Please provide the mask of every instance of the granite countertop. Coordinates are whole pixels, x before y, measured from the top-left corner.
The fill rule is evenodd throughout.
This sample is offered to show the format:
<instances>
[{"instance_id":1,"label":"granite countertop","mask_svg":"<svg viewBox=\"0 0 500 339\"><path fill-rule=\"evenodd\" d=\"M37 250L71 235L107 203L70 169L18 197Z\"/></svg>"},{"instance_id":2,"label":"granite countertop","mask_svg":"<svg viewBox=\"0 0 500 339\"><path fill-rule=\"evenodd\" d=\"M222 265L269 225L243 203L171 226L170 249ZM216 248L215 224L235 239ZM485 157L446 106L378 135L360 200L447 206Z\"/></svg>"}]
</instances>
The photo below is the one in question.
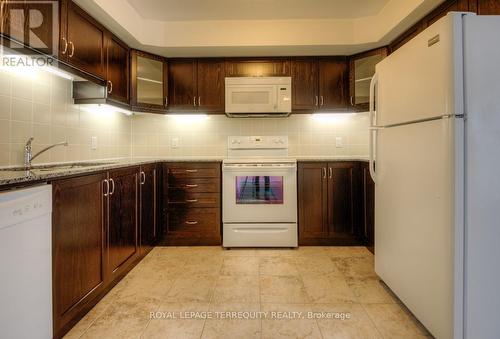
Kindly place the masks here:
<instances>
[{"instance_id":1,"label":"granite countertop","mask_svg":"<svg viewBox=\"0 0 500 339\"><path fill-rule=\"evenodd\" d=\"M114 169L160 162L213 162L215 161L222 162L224 157L166 157L164 158L138 158L116 159L89 161L60 164L56 167L52 164L35 166L30 170L16 170L8 167L4 168L0 168L0 188L22 186L30 184L50 181L52 179L68 177L83 174L110 170ZM310 157L290 157L299 161L369 161L364 157L324 157L312 156Z\"/></svg>"}]
</instances>

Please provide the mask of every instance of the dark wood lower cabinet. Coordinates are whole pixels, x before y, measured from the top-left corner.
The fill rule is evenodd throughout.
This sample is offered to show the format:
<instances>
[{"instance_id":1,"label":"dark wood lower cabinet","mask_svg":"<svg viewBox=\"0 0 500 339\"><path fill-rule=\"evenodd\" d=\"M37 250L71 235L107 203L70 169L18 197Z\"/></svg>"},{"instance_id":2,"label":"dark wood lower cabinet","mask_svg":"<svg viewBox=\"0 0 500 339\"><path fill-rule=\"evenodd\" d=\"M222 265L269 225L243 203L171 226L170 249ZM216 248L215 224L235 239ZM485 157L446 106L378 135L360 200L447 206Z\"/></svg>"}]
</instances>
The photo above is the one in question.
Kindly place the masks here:
<instances>
[{"instance_id":1,"label":"dark wood lower cabinet","mask_svg":"<svg viewBox=\"0 0 500 339\"><path fill-rule=\"evenodd\" d=\"M52 229L53 255L53 324L55 337L60 337L75 323L79 316L89 308L88 304L102 292L104 287L106 278L104 268L106 258L105 231L105 216L104 212L106 200L103 194L103 182L106 178L106 173L53 182L53 206Z\"/></svg>"},{"instance_id":2,"label":"dark wood lower cabinet","mask_svg":"<svg viewBox=\"0 0 500 339\"><path fill-rule=\"evenodd\" d=\"M141 253L144 254L148 253L152 248L157 239L158 234L157 223L157 164L151 164L149 165L141 166L140 179L140 243Z\"/></svg>"},{"instance_id":3,"label":"dark wood lower cabinet","mask_svg":"<svg viewBox=\"0 0 500 339\"><path fill-rule=\"evenodd\" d=\"M169 163L164 166L164 229L163 238L160 243L166 245L218 245L222 244L221 235L221 164L208 162L204 163L187 162L185 163Z\"/></svg>"},{"instance_id":4,"label":"dark wood lower cabinet","mask_svg":"<svg viewBox=\"0 0 500 339\"><path fill-rule=\"evenodd\" d=\"M362 218L360 214L362 204L360 200L362 196L360 190L361 179L360 164L356 162L300 162L298 166L298 203L299 225L299 245L360 245L364 244L361 234L362 224Z\"/></svg>"},{"instance_id":5,"label":"dark wood lower cabinet","mask_svg":"<svg viewBox=\"0 0 500 339\"><path fill-rule=\"evenodd\" d=\"M52 222L53 262L53 326L55 338L60 338L67 332L152 248L157 236L157 176L156 164L117 169L100 173L53 181L53 213Z\"/></svg>"},{"instance_id":6,"label":"dark wood lower cabinet","mask_svg":"<svg viewBox=\"0 0 500 339\"><path fill-rule=\"evenodd\" d=\"M138 253L138 185L139 167L120 169L109 172L110 191L109 196L108 229L108 273L112 278L126 269L131 260L135 260L134 256Z\"/></svg>"}]
</instances>

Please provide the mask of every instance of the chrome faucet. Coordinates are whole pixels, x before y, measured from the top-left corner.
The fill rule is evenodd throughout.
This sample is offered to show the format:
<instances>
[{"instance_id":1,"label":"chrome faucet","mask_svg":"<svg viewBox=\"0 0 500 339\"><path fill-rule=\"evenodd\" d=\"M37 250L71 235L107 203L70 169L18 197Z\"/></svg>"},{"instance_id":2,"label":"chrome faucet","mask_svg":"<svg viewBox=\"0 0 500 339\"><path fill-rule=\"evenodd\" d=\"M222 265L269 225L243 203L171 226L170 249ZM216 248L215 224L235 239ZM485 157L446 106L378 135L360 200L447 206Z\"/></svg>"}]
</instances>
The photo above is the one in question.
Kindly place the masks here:
<instances>
[{"instance_id":1,"label":"chrome faucet","mask_svg":"<svg viewBox=\"0 0 500 339\"><path fill-rule=\"evenodd\" d=\"M43 149L34 155L32 153L32 141L35 139L32 137L30 137L27 142L25 146L24 153L24 165L26 169L30 169L32 165L32 161L37 157L43 153L57 146L68 146L68 142L66 141L57 143L47 147Z\"/></svg>"}]
</instances>

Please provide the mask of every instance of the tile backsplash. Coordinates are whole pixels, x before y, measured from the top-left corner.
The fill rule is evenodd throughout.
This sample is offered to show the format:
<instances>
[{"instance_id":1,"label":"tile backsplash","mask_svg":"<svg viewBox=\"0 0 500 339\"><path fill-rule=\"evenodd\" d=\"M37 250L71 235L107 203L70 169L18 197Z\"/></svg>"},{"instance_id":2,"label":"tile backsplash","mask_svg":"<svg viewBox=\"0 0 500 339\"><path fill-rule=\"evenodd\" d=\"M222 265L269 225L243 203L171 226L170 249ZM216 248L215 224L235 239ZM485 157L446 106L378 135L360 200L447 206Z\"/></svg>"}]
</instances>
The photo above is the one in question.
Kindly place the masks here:
<instances>
[{"instance_id":1,"label":"tile backsplash","mask_svg":"<svg viewBox=\"0 0 500 339\"><path fill-rule=\"evenodd\" d=\"M206 156L222 157L226 155L227 136L251 135L255 136L268 135L289 135L290 151L290 156L305 157L331 156L346 157L368 157L368 113L355 114L337 115L331 119L316 119L310 114L296 114L287 118L265 119L234 119L223 116L215 115L202 120L185 119L168 116L137 114L132 117L132 157L187 156L185 157ZM173 147L172 139L178 139L178 147ZM336 147L338 137L341 137L341 147Z\"/></svg>"},{"instance_id":2,"label":"tile backsplash","mask_svg":"<svg viewBox=\"0 0 500 339\"><path fill-rule=\"evenodd\" d=\"M87 106L73 104L71 81L46 72L40 71L30 76L15 74L0 69L0 166L22 165L24 146L29 137L34 136L33 153L51 144L68 140L69 147L57 147L37 158L35 163L78 161L133 157L225 157L227 137L233 135L289 135L290 155L300 157L336 156L341 157L366 157L368 153L368 118L367 113L340 115L326 121L315 119L312 115L306 114L274 119L233 119L220 115L213 115L203 119L182 118L151 114L137 114L129 116L116 112L105 112L91 109ZM97 137L97 149L91 149L91 137ZM172 140L179 140L176 148ZM341 147L337 147L337 141L341 142Z\"/></svg>"},{"instance_id":3,"label":"tile backsplash","mask_svg":"<svg viewBox=\"0 0 500 339\"><path fill-rule=\"evenodd\" d=\"M74 105L72 98L72 85L71 81L43 71L38 71L28 74L18 74L0 70L0 166L15 165L23 165L23 158L24 146L29 137L34 136L33 147L33 153L51 144L63 141L68 141L68 147L58 147L41 155L34 163L40 163L91 160L124 157L131 157L131 118L121 113L113 112L100 112L88 110L85 106ZM91 140L93 136L97 137L97 150L91 150Z\"/></svg>"}]
</instances>

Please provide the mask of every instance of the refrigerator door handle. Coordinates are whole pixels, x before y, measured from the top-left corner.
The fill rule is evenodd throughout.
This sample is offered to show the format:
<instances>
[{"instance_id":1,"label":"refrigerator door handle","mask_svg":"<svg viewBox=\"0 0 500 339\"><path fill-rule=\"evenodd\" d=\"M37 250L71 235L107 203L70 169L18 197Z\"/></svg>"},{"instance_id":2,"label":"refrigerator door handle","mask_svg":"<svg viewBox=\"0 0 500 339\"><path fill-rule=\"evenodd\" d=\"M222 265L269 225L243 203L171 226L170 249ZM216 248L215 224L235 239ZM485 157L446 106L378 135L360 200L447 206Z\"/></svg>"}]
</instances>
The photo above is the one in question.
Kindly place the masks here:
<instances>
[{"instance_id":1,"label":"refrigerator door handle","mask_svg":"<svg viewBox=\"0 0 500 339\"><path fill-rule=\"evenodd\" d=\"M379 128L375 127L374 121L375 109L375 88L378 82L378 75L376 72L370 83L369 111L369 122L370 126L369 131L369 169L370 175L376 184L376 179L375 166L374 164L375 160L374 151L377 138L377 133Z\"/></svg>"}]
</instances>

